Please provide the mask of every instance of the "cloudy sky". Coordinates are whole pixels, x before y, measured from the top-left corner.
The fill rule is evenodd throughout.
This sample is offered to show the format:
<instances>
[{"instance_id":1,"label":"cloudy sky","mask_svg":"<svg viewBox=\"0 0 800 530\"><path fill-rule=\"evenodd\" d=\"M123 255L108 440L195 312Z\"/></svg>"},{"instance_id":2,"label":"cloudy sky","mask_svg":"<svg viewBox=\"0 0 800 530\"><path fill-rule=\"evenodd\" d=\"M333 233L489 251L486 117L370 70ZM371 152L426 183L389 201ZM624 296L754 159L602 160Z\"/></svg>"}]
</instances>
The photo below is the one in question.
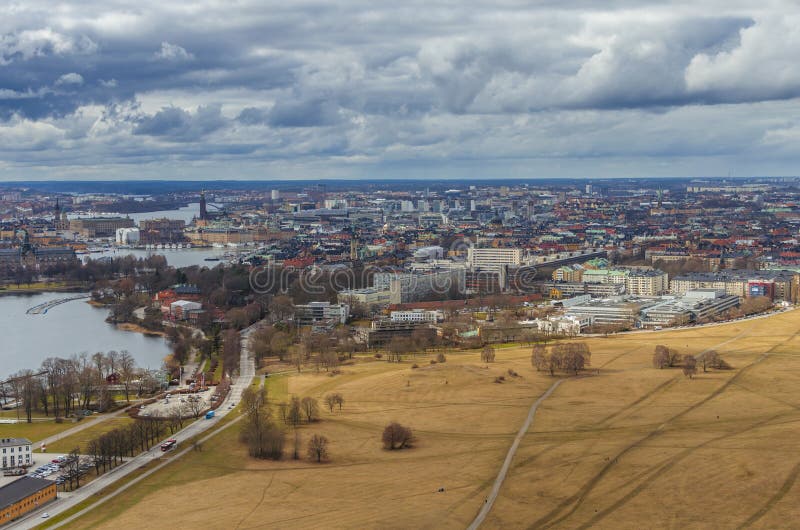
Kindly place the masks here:
<instances>
[{"instance_id":1,"label":"cloudy sky","mask_svg":"<svg viewBox=\"0 0 800 530\"><path fill-rule=\"evenodd\" d=\"M423 178L797 175L800 156L800 10L794 0L674 2L567 0L553 2L501 0L479 4L466 1L344 2L339 5L306 1L195 0L190 2L89 0L68 2L6 0L0 3L0 179L203 178Z\"/></svg>"}]
</instances>

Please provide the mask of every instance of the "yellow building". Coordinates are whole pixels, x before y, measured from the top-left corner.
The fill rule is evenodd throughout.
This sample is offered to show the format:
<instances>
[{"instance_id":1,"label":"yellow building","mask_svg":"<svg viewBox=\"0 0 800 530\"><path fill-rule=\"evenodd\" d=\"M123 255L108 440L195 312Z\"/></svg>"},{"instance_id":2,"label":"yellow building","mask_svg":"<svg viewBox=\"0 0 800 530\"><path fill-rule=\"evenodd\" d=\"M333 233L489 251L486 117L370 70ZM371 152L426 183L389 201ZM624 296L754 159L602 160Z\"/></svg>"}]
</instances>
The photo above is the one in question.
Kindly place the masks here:
<instances>
[{"instance_id":1,"label":"yellow building","mask_svg":"<svg viewBox=\"0 0 800 530\"><path fill-rule=\"evenodd\" d=\"M7 523L56 499L56 485L54 481L26 476L0 488L0 525Z\"/></svg>"}]
</instances>

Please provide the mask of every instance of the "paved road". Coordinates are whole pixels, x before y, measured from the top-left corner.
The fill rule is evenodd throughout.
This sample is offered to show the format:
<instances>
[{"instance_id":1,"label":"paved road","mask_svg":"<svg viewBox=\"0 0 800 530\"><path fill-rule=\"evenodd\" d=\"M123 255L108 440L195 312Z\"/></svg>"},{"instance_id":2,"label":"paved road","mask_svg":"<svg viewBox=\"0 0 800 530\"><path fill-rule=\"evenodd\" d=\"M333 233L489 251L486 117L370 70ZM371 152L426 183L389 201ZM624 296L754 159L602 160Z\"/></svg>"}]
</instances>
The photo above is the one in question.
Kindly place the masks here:
<instances>
[{"instance_id":1,"label":"paved road","mask_svg":"<svg viewBox=\"0 0 800 530\"><path fill-rule=\"evenodd\" d=\"M531 407L524 423L517 434L507 454L503 464L491 490L489 497L487 497L480 511L467 530L477 530L491 510L504 481L511 464L519 445L524 437L533 421L536 412L540 404L555 391L555 389L565 380L558 380L541 396L537 399Z\"/></svg>"},{"instance_id":2,"label":"paved road","mask_svg":"<svg viewBox=\"0 0 800 530\"><path fill-rule=\"evenodd\" d=\"M102 475L74 492L60 494L57 500L4 527L4 529L29 529L43 522L41 514L46 512L52 517L70 509L153 460L160 458L163 454L158 444L148 451L140 454L114 469ZM218 418L224 417L229 411L227 404L240 402L243 391L250 385L255 374L255 363L249 351L249 335L255 329L255 325L242 331L242 349L240 361L240 375L235 378L227 398L217 410L215 418L211 420L200 419L173 435L180 445L182 441L200 434L215 426L219 422ZM191 447L184 449L168 462L186 453ZM58 527L68 523L65 520L54 527ZM106 499L100 499L92 508Z\"/></svg>"}]
</instances>

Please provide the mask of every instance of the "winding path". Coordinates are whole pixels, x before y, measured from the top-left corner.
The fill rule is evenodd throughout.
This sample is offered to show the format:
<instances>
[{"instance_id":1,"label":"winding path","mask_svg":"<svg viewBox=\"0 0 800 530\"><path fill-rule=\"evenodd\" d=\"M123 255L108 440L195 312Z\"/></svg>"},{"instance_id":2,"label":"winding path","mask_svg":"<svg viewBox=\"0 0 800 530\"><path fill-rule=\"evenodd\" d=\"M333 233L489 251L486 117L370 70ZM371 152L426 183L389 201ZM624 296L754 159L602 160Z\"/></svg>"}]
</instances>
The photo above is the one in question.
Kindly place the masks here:
<instances>
[{"instance_id":1,"label":"winding path","mask_svg":"<svg viewBox=\"0 0 800 530\"><path fill-rule=\"evenodd\" d=\"M554 392L555 390L564 380L560 379L553 384L547 391L534 402L530 409L526 419L516 436L508 452L490 493L480 511L469 526L467 530L477 530L491 510L508 472L512 461L522 440L532 423L536 412L540 404Z\"/></svg>"}]
</instances>

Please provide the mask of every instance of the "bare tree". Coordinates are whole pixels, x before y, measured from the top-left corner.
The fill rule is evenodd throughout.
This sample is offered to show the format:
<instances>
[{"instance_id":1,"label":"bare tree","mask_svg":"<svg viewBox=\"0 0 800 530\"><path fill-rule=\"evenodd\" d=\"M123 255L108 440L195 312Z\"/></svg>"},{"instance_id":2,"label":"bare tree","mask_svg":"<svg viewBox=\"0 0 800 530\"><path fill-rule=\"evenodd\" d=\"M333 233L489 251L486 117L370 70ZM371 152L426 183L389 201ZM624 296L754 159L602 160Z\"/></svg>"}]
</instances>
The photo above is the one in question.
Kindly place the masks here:
<instances>
[{"instance_id":1,"label":"bare tree","mask_svg":"<svg viewBox=\"0 0 800 530\"><path fill-rule=\"evenodd\" d=\"M697 361L694 356L690 355L685 355L683 362L683 371L684 375L692 379L697 371Z\"/></svg>"},{"instance_id":2,"label":"bare tree","mask_svg":"<svg viewBox=\"0 0 800 530\"><path fill-rule=\"evenodd\" d=\"M663 345L656 345L653 357L653 363L654 367L661 369L668 367L674 367L681 363L681 356L678 352Z\"/></svg>"},{"instance_id":3,"label":"bare tree","mask_svg":"<svg viewBox=\"0 0 800 530\"><path fill-rule=\"evenodd\" d=\"M294 395L290 400L288 407L287 419L289 424L296 426L302 421L302 413L301 402L299 398Z\"/></svg>"},{"instance_id":4,"label":"bare tree","mask_svg":"<svg viewBox=\"0 0 800 530\"><path fill-rule=\"evenodd\" d=\"M266 389L262 387L258 389L249 386L243 393L241 403L244 416L244 424L240 432L240 439L248 445L248 450L250 455L257 458L267 458L277 460L282 458L285 439L283 431L275 426L271 420L267 397Z\"/></svg>"},{"instance_id":5,"label":"bare tree","mask_svg":"<svg viewBox=\"0 0 800 530\"><path fill-rule=\"evenodd\" d=\"M121 381L124 387L126 402L130 403L129 395L131 382L134 378L136 365L133 356L126 350L121 350L119 360L119 370Z\"/></svg>"},{"instance_id":6,"label":"bare tree","mask_svg":"<svg viewBox=\"0 0 800 530\"><path fill-rule=\"evenodd\" d=\"M493 347L486 345L481 352L481 358L482 362L489 363L494 362L495 358L495 350Z\"/></svg>"},{"instance_id":7,"label":"bare tree","mask_svg":"<svg viewBox=\"0 0 800 530\"><path fill-rule=\"evenodd\" d=\"M538 343L533 346L531 358L531 364L535 367L537 371L541 371L547 368L547 359L546 346Z\"/></svg>"},{"instance_id":8,"label":"bare tree","mask_svg":"<svg viewBox=\"0 0 800 530\"><path fill-rule=\"evenodd\" d=\"M325 403L328 407L331 413L333 410L336 404L335 398L333 394L329 394L325 396L324 401Z\"/></svg>"},{"instance_id":9,"label":"bare tree","mask_svg":"<svg viewBox=\"0 0 800 530\"><path fill-rule=\"evenodd\" d=\"M382 436L382 440L384 448L390 450L395 450L410 447L414 440L413 434L410 428L402 425L396 422L392 422L385 427Z\"/></svg>"},{"instance_id":10,"label":"bare tree","mask_svg":"<svg viewBox=\"0 0 800 530\"><path fill-rule=\"evenodd\" d=\"M301 408L306 418L307 422L311 423L319 418L319 408L318 401L311 397L304 397L301 401Z\"/></svg>"},{"instance_id":11,"label":"bare tree","mask_svg":"<svg viewBox=\"0 0 800 530\"><path fill-rule=\"evenodd\" d=\"M309 459L315 459L319 463L327 460L329 456L328 449L328 439L324 436L315 434L309 439L307 452Z\"/></svg>"}]
</instances>

